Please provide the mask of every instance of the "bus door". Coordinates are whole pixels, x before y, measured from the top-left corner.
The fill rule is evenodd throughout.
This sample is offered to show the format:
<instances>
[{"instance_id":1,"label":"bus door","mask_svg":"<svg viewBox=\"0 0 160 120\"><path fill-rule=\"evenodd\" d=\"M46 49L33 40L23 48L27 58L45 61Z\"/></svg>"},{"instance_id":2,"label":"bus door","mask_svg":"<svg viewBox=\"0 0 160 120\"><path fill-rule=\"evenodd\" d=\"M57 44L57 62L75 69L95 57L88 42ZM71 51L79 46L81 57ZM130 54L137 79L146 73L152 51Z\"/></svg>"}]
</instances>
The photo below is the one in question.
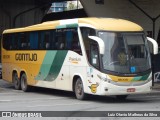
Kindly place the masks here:
<instances>
[{"instance_id":1,"label":"bus door","mask_svg":"<svg viewBox=\"0 0 160 120\"><path fill-rule=\"evenodd\" d=\"M97 89L100 83L100 81L98 81L99 79L97 75L100 73L98 73L100 68L99 52L99 47L97 42L92 40L91 39L90 46L90 52L89 56L88 56L91 67L90 65L87 70L89 85L89 87L92 93L96 93L97 91Z\"/></svg>"}]
</instances>

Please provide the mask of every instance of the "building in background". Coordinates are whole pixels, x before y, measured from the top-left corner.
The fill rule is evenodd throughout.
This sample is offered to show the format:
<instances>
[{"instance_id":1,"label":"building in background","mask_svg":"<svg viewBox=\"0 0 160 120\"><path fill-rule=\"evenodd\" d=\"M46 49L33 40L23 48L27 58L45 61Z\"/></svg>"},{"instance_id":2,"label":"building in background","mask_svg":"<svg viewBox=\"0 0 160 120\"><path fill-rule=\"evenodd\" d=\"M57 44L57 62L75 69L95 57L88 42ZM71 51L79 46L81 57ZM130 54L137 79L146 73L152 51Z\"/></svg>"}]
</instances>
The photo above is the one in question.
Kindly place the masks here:
<instances>
[{"instance_id":1,"label":"building in background","mask_svg":"<svg viewBox=\"0 0 160 120\"><path fill-rule=\"evenodd\" d=\"M48 13L55 12L61 12L66 10L67 8L67 2L66 1L64 2L58 2L52 3L52 5Z\"/></svg>"},{"instance_id":2,"label":"building in background","mask_svg":"<svg viewBox=\"0 0 160 120\"><path fill-rule=\"evenodd\" d=\"M61 12L70 10L79 9L83 8L79 0L74 0L76 1L71 1L57 2L52 3L52 5L48 12L48 13L57 12Z\"/></svg>"}]
</instances>

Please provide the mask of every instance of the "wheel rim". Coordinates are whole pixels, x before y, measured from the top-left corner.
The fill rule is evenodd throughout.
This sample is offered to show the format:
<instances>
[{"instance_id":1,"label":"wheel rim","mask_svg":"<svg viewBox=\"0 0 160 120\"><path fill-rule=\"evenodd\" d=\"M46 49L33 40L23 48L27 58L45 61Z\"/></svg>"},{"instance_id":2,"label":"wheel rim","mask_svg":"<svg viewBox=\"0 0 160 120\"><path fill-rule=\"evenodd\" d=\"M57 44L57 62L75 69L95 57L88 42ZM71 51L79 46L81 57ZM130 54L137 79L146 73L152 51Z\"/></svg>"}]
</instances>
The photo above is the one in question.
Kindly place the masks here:
<instances>
[{"instance_id":1,"label":"wheel rim","mask_svg":"<svg viewBox=\"0 0 160 120\"><path fill-rule=\"evenodd\" d=\"M15 74L14 81L15 85L18 86L19 84L19 82L17 74Z\"/></svg>"},{"instance_id":2,"label":"wheel rim","mask_svg":"<svg viewBox=\"0 0 160 120\"><path fill-rule=\"evenodd\" d=\"M21 81L22 89L25 89L26 87L26 79L23 75Z\"/></svg>"},{"instance_id":3,"label":"wheel rim","mask_svg":"<svg viewBox=\"0 0 160 120\"><path fill-rule=\"evenodd\" d=\"M78 81L76 87L76 92L78 96L81 96L83 93L83 86L81 81Z\"/></svg>"}]
</instances>

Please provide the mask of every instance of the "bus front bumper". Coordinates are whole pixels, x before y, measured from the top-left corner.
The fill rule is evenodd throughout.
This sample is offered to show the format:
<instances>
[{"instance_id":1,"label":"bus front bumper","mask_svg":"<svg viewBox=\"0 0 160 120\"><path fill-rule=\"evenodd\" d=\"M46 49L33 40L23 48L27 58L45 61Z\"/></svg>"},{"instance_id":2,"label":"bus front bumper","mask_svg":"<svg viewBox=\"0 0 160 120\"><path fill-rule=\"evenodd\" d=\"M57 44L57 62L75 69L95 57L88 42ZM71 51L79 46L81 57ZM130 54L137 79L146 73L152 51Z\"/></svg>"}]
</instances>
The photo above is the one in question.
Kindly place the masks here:
<instances>
[{"instance_id":1,"label":"bus front bumper","mask_svg":"<svg viewBox=\"0 0 160 120\"><path fill-rule=\"evenodd\" d=\"M120 86L109 83L104 83L100 85L102 85L101 88L101 95L122 95L137 94L150 93L152 89L152 81L149 81L149 82L143 85L137 86Z\"/></svg>"}]
</instances>

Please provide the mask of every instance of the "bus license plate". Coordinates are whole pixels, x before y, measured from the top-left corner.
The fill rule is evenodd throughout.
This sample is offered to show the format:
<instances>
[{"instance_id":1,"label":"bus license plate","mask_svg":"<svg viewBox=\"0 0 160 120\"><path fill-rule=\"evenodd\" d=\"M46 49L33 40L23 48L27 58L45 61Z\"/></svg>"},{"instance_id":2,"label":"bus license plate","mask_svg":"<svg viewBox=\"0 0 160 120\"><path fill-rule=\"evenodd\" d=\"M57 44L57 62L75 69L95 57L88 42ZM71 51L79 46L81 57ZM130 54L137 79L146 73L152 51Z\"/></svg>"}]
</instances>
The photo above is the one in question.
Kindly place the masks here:
<instances>
[{"instance_id":1,"label":"bus license plate","mask_svg":"<svg viewBox=\"0 0 160 120\"><path fill-rule=\"evenodd\" d=\"M135 88L129 88L128 87L127 92L135 92Z\"/></svg>"}]
</instances>

